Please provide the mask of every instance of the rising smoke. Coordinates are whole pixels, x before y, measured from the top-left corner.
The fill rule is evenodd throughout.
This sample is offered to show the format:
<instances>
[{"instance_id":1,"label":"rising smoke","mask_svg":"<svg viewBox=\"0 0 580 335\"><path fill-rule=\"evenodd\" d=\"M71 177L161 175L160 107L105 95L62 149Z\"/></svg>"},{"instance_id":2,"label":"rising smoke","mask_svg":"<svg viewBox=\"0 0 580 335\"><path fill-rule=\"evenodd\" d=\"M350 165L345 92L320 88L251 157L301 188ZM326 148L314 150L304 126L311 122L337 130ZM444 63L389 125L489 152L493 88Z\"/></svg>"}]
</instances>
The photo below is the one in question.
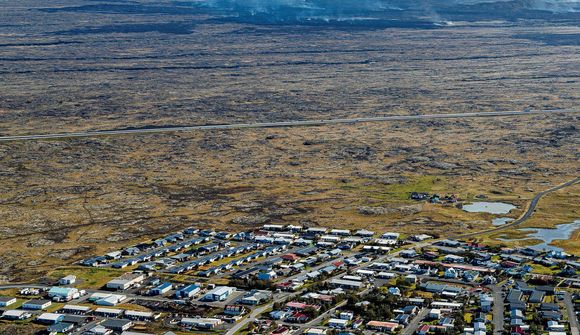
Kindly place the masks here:
<instances>
[{"instance_id":1,"label":"rising smoke","mask_svg":"<svg viewBox=\"0 0 580 335\"><path fill-rule=\"evenodd\" d=\"M580 12L580 0L206 0L202 2L205 6L242 15L272 15L276 17L327 17L331 18L376 16L376 14L397 11L413 11L437 16L448 9L457 6L467 6L504 3L513 5L509 8L515 8L519 10L534 10L558 13Z\"/></svg>"}]
</instances>

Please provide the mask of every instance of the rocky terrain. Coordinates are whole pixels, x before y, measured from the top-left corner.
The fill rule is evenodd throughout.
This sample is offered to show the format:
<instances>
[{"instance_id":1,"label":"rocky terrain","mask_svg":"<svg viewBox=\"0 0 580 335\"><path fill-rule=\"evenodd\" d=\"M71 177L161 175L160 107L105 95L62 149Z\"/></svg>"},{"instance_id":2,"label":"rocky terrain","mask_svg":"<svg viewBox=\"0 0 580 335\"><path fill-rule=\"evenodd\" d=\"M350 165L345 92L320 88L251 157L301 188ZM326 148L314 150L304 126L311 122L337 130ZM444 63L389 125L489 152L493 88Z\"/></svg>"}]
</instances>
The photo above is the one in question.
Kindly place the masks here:
<instances>
[{"instance_id":1,"label":"rocky terrain","mask_svg":"<svg viewBox=\"0 0 580 335\"><path fill-rule=\"evenodd\" d=\"M452 234L491 227L489 214L465 213L454 205L419 203L409 200L409 192L416 191L458 194L463 199L485 198L509 201L520 207L509 216L517 216L534 193L577 176L578 137L574 135L577 118L573 116L542 115L488 120L408 122L283 129L177 133L53 141L12 142L0 144L0 216L2 220L0 239L13 247L0 252L2 273L7 279L17 280L87 256L145 240L188 226L235 230L247 229L266 223L298 223L309 226L319 225L348 228L366 228L383 231L395 228L399 231Z\"/></svg>"}]
</instances>

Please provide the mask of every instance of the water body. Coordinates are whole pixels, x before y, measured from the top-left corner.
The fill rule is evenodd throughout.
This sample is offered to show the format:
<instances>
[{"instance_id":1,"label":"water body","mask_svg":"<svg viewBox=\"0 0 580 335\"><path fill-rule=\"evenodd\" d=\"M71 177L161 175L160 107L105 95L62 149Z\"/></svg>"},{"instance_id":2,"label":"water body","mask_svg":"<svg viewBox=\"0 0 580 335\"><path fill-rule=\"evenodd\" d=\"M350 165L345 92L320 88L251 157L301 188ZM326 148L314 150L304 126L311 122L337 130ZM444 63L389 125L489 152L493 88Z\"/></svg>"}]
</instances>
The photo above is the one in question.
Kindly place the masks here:
<instances>
[{"instance_id":1,"label":"water body","mask_svg":"<svg viewBox=\"0 0 580 335\"><path fill-rule=\"evenodd\" d=\"M553 241L560 240L566 240L570 238L575 230L580 229L580 220L575 220L574 222L567 224L563 224L557 225L555 229L535 228L521 228L520 231L529 232L528 237L517 239L512 239L498 238L498 240L509 242L536 239L542 240L543 242L529 247L540 251L548 250L563 251L563 249L555 246L550 245Z\"/></svg>"},{"instance_id":2,"label":"water body","mask_svg":"<svg viewBox=\"0 0 580 335\"><path fill-rule=\"evenodd\" d=\"M492 224L495 226L500 226L505 224L509 222L515 220L512 218L505 218L501 217L499 218L495 218L492 220Z\"/></svg>"},{"instance_id":3,"label":"water body","mask_svg":"<svg viewBox=\"0 0 580 335\"><path fill-rule=\"evenodd\" d=\"M473 202L475 203L468 204L463 206L462 209L467 212L480 212L494 214L506 214L517 207L509 203L495 202Z\"/></svg>"}]
</instances>

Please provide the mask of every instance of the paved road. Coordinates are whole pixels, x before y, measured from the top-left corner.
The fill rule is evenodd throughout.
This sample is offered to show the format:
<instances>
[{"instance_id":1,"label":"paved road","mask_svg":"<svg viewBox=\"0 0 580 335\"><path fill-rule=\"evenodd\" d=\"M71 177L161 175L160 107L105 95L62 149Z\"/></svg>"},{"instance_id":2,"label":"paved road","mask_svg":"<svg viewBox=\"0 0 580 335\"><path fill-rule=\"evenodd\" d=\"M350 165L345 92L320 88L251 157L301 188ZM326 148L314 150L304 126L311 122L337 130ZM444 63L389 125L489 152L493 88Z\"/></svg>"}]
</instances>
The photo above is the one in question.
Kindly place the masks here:
<instances>
[{"instance_id":1,"label":"paved road","mask_svg":"<svg viewBox=\"0 0 580 335\"><path fill-rule=\"evenodd\" d=\"M492 291L492 295L494 300L493 305L492 315L493 315L494 335L499 335L503 334L504 326L504 311L505 307L502 295L502 289L496 285L491 285L487 287Z\"/></svg>"},{"instance_id":2,"label":"paved road","mask_svg":"<svg viewBox=\"0 0 580 335\"><path fill-rule=\"evenodd\" d=\"M419 326L421 322L427 315L430 309L428 308L422 308L420 311L412 320L403 330L402 335L414 335Z\"/></svg>"},{"instance_id":3,"label":"paved road","mask_svg":"<svg viewBox=\"0 0 580 335\"><path fill-rule=\"evenodd\" d=\"M580 182L580 177L573 178L574 179L546 190L539 192L532 200L525 213L517 219L510 223L499 226L498 227L482 231L472 233L464 234L456 236L458 238L467 238L474 237L479 235L491 233L507 229L521 224L530 218L533 214L541 198L547 194L551 193L569 186L576 184Z\"/></svg>"},{"instance_id":4,"label":"paved road","mask_svg":"<svg viewBox=\"0 0 580 335\"><path fill-rule=\"evenodd\" d=\"M243 129L250 128L267 128L292 127L317 126L339 124L349 124L375 122L410 121L414 120L466 118L481 118L498 117L519 116L543 114L556 114L579 113L580 109L559 109L555 110L508 111L492 112L460 113L438 114L406 115L342 119L313 120L253 123L202 125L135 129L123 129L96 131L44 134L36 134L5 136L0 136L0 142L34 140L104 136L137 134L190 131Z\"/></svg>"},{"instance_id":5,"label":"paved road","mask_svg":"<svg viewBox=\"0 0 580 335\"><path fill-rule=\"evenodd\" d=\"M579 331L580 327L579 322L575 314L574 305L572 301L572 297L570 292L566 291L565 293L564 300L565 305L568 312L568 317L570 324L571 335L579 335Z\"/></svg>"}]
</instances>

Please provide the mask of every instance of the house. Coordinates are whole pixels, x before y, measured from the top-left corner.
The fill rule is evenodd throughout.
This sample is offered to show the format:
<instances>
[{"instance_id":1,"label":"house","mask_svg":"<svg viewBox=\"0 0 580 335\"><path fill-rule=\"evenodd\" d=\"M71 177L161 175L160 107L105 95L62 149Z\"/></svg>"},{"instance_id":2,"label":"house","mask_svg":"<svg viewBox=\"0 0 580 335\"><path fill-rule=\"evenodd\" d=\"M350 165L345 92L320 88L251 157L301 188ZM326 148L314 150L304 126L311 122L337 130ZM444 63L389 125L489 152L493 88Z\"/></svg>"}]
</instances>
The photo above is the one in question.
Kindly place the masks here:
<instances>
[{"instance_id":1,"label":"house","mask_svg":"<svg viewBox=\"0 0 580 335\"><path fill-rule=\"evenodd\" d=\"M119 277L110 281L105 286L110 289L125 290L141 283L145 280L144 274L140 273L125 273Z\"/></svg>"},{"instance_id":2,"label":"house","mask_svg":"<svg viewBox=\"0 0 580 335\"><path fill-rule=\"evenodd\" d=\"M400 252L400 256L406 258L413 258L418 256L418 253L414 250L416 249L408 249Z\"/></svg>"},{"instance_id":3,"label":"house","mask_svg":"<svg viewBox=\"0 0 580 335\"><path fill-rule=\"evenodd\" d=\"M286 318L289 314L289 312L283 311L273 311L269 313L270 318L274 320L280 320Z\"/></svg>"},{"instance_id":4,"label":"house","mask_svg":"<svg viewBox=\"0 0 580 335\"><path fill-rule=\"evenodd\" d=\"M181 299L194 297L196 294L200 292L200 288L199 286L194 284L190 284L176 291L175 294L176 298Z\"/></svg>"},{"instance_id":5,"label":"house","mask_svg":"<svg viewBox=\"0 0 580 335\"><path fill-rule=\"evenodd\" d=\"M425 234L418 234L420 235L415 235L411 236L411 240L418 242L420 242L424 241L428 239L432 239L433 237L433 236Z\"/></svg>"},{"instance_id":6,"label":"house","mask_svg":"<svg viewBox=\"0 0 580 335\"><path fill-rule=\"evenodd\" d=\"M59 285L71 285L75 283L76 281L76 276L74 275L68 275L60 279L59 280Z\"/></svg>"},{"instance_id":7,"label":"house","mask_svg":"<svg viewBox=\"0 0 580 335\"><path fill-rule=\"evenodd\" d=\"M335 287L339 287L345 289L352 289L357 290L365 286L364 285L363 283L359 281L354 281L350 280L338 279L335 278L330 281L330 284L334 286Z\"/></svg>"},{"instance_id":8,"label":"house","mask_svg":"<svg viewBox=\"0 0 580 335\"><path fill-rule=\"evenodd\" d=\"M73 299L78 298L80 295L78 289L69 287L51 287L49 291L48 292L48 297L56 301L69 301Z\"/></svg>"},{"instance_id":9,"label":"house","mask_svg":"<svg viewBox=\"0 0 580 335\"><path fill-rule=\"evenodd\" d=\"M397 287L389 287L388 289L388 293L396 296L401 296L401 292L399 288Z\"/></svg>"},{"instance_id":10,"label":"house","mask_svg":"<svg viewBox=\"0 0 580 335\"><path fill-rule=\"evenodd\" d=\"M287 309L295 311L302 311L307 308L312 308L316 310L320 310L320 306L316 305L311 305L304 303L292 301L286 304Z\"/></svg>"},{"instance_id":11,"label":"house","mask_svg":"<svg viewBox=\"0 0 580 335\"><path fill-rule=\"evenodd\" d=\"M392 332L401 326L399 324L392 322L373 321L369 321L366 325L367 329L382 332Z\"/></svg>"},{"instance_id":12,"label":"house","mask_svg":"<svg viewBox=\"0 0 580 335\"><path fill-rule=\"evenodd\" d=\"M311 329L307 329L304 334L307 335L326 335L327 333L326 329L325 329L309 328Z\"/></svg>"},{"instance_id":13,"label":"house","mask_svg":"<svg viewBox=\"0 0 580 335\"><path fill-rule=\"evenodd\" d=\"M434 301L431 303L431 307L439 309L447 309L456 310L460 309L463 305L462 303L451 302L439 301Z\"/></svg>"},{"instance_id":14,"label":"house","mask_svg":"<svg viewBox=\"0 0 580 335\"><path fill-rule=\"evenodd\" d=\"M463 279L468 282L475 282L479 276L479 272L475 271L464 271L463 275Z\"/></svg>"},{"instance_id":15,"label":"house","mask_svg":"<svg viewBox=\"0 0 580 335\"><path fill-rule=\"evenodd\" d=\"M558 304L552 303L542 303L540 306L540 310L545 311L558 311L559 309L559 308Z\"/></svg>"},{"instance_id":16,"label":"house","mask_svg":"<svg viewBox=\"0 0 580 335\"><path fill-rule=\"evenodd\" d=\"M406 283L412 284L416 284L417 282L417 276L412 274L410 275L406 275L404 279Z\"/></svg>"},{"instance_id":17,"label":"house","mask_svg":"<svg viewBox=\"0 0 580 335\"><path fill-rule=\"evenodd\" d=\"M358 236L370 238L371 237L375 234L373 231L366 230L364 229L360 229L355 232L355 235Z\"/></svg>"},{"instance_id":18,"label":"house","mask_svg":"<svg viewBox=\"0 0 580 335\"><path fill-rule=\"evenodd\" d=\"M429 311L428 318L430 319L437 320L441 318L441 310L439 309L432 309Z\"/></svg>"},{"instance_id":19,"label":"house","mask_svg":"<svg viewBox=\"0 0 580 335\"><path fill-rule=\"evenodd\" d=\"M377 274L377 278L382 279L392 279L397 277L397 274L393 272L380 272Z\"/></svg>"},{"instance_id":20,"label":"house","mask_svg":"<svg viewBox=\"0 0 580 335\"><path fill-rule=\"evenodd\" d=\"M398 240L400 236L400 234L395 232L387 232L381 235L382 240L383 239Z\"/></svg>"},{"instance_id":21,"label":"house","mask_svg":"<svg viewBox=\"0 0 580 335\"><path fill-rule=\"evenodd\" d=\"M446 317L441 319L440 319L438 323L442 326L447 328L452 327L453 327L454 323L455 320L451 318Z\"/></svg>"},{"instance_id":22,"label":"house","mask_svg":"<svg viewBox=\"0 0 580 335\"><path fill-rule=\"evenodd\" d=\"M277 278L277 275L275 271L271 270L267 271L263 271L257 274L257 278L258 280L269 281L274 279Z\"/></svg>"},{"instance_id":23,"label":"house","mask_svg":"<svg viewBox=\"0 0 580 335\"><path fill-rule=\"evenodd\" d=\"M286 323L287 322L296 323L304 323L308 321L309 320L309 316L301 312L293 312L285 318Z\"/></svg>"},{"instance_id":24,"label":"house","mask_svg":"<svg viewBox=\"0 0 580 335\"><path fill-rule=\"evenodd\" d=\"M441 245L447 247L455 248L461 245L461 242L460 242L456 240L451 240L447 239L449 240L442 240L436 243L437 245Z\"/></svg>"},{"instance_id":25,"label":"house","mask_svg":"<svg viewBox=\"0 0 580 335\"><path fill-rule=\"evenodd\" d=\"M16 303L17 299L12 297L0 297L0 307L6 307L11 305L15 303Z\"/></svg>"},{"instance_id":26,"label":"house","mask_svg":"<svg viewBox=\"0 0 580 335\"><path fill-rule=\"evenodd\" d=\"M344 311L339 314L339 318L345 320L352 320L354 317L354 313L349 311Z\"/></svg>"},{"instance_id":27,"label":"house","mask_svg":"<svg viewBox=\"0 0 580 335\"><path fill-rule=\"evenodd\" d=\"M39 323L46 324L55 324L62 321L64 317L64 315L63 314L49 313L42 313L41 315L37 317L36 321Z\"/></svg>"},{"instance_id":28,"label":"house","mask_svg":"<svg viewBox=\"0 0 580 335\"><path fill-rule=\"evenodd\" d=\"M118 332L125 331L132 327L134 323L130 320L124 319L107 319L100 324L100 325L108 329Z\"/></svg>"},{"instance_id":29,"label":"house","mask_svg":"<svg viewBox=\"0 0 580 335\"><path fill-rule=\"evenodd\" d=\"M33 315L23 310L7 310L3 312L2 317L3 319L10 320L24 320L29 318Z\"/></svg>"},{"instance_id":30,"label":"house","mask_svg":"<svg viewBox=\"0 0 580 335\"><path fill-rule=\"evenodd\" d=\"M234 287L222 286L218 286L204 295L203 300L206 301L223 301L227 299L235 290L235 288Z\"/></svg>"},{"instance_id":31,"label":"house","mask_svg":"<svg viewBox=\"0 0 580 335\"><path fill-rule=\"evenodd\" d=\"M445 255L443 260L444 262L453 263L465 263L465 258L463 257L451 254Z\"/></svg>"},{"instance_id":32,"label":"house","mask_svg":"<svg viewBox=\"0 0 580 335\"><path fill-rule=\"evenodd\" d=\"M416 333L418 335L426 335L428 334L430 330L430 326L426 324L422 324L418 329Z\"/></svg>"},{"instance_id":33,"label":"house","mask_svg":"<svg viewBox=\"0 0 580 335\"><path fill-rule=\"evenodd\" d=\"M350 230L340 229L331 229L330 233L331 235L346 236L350 236L351 234Z\"/></svg>"},{"instance_id":34,"label":"house","mask_svg":"<svg viewBox=\"0 0 580 335\"><path fill-rule=\"evenodd\" d=\"M345 329L347 326L349 322L350 321L346 319L342 319L332 318L328 320L328 327L332 328L341 329Z\"/></svg>"},{"instance_id":35,"label":"house","mask_svg":"<svg viewBox=\"0 0 580 335\"><path fill-rule=\"evenodd\" d=\"M407 305L409 306L405 306L402 310L404 314L416 315L419 311L419 309L417 306L411 305Z\"/></svg>"},{"instance_id":36,"label":"house","mask_svg":"<svg viewBox=\"0 0 580 335\"><path fill-rule=\"evenodd\" d=\"M523 294L521 290L513 289L509 292L509 293L506 299L509 302L517 302L522 301L522 296Z\"/></svg>"},{"instance_id":37,"label":"house","mask_svg":"<svg viewBox=\"0 0 580 335\"><path fill-rule=\"evenodd\" d=\"M411 315L407 314L398 314L393 321L401 325L408 325L411 319Z\"/></svg>"},{"instance_id":38,"label":"house","mask_svg":"<svg viewBox=\"0 0 580 335\"><path fill-rule=\"evenodd\" d=\"M23 310L24 309L31 310L43 310L47 308L52 305L51 301L47 300L34 299L26 302L22 305Z\"/></svg>"},{"instance_id":39,"label":"house","mask_svg":"<svg viewBox=\"0 0 580 335\"><path fill-rule=\"evenodd\" d=\"M238 305L226 305L224 309L224 314L230 316L238 316L242 315L246 312L246 308L244 306Z\"/></svg>"},{"instance_id":40,"label":"house","mask_svg":"<svg viewBox=\"0 0 580 335\"><path fill-rule=\"evenodd\" d=\"M533 291L528 300L529 303L542 303L545 295L545 293L544 291L534 290Z\"/></svg>"},{"instance_id":41,"label":"house","mask_svg":"<svg viewBox=\"0 0 580 335\"><path fill-rule=\"evenodd\" d=\"M456 269L452 267L448 268L445 271L444 277L450 279L454 279L458 277L458 273Z\"/></svg>"}]
</instances>

